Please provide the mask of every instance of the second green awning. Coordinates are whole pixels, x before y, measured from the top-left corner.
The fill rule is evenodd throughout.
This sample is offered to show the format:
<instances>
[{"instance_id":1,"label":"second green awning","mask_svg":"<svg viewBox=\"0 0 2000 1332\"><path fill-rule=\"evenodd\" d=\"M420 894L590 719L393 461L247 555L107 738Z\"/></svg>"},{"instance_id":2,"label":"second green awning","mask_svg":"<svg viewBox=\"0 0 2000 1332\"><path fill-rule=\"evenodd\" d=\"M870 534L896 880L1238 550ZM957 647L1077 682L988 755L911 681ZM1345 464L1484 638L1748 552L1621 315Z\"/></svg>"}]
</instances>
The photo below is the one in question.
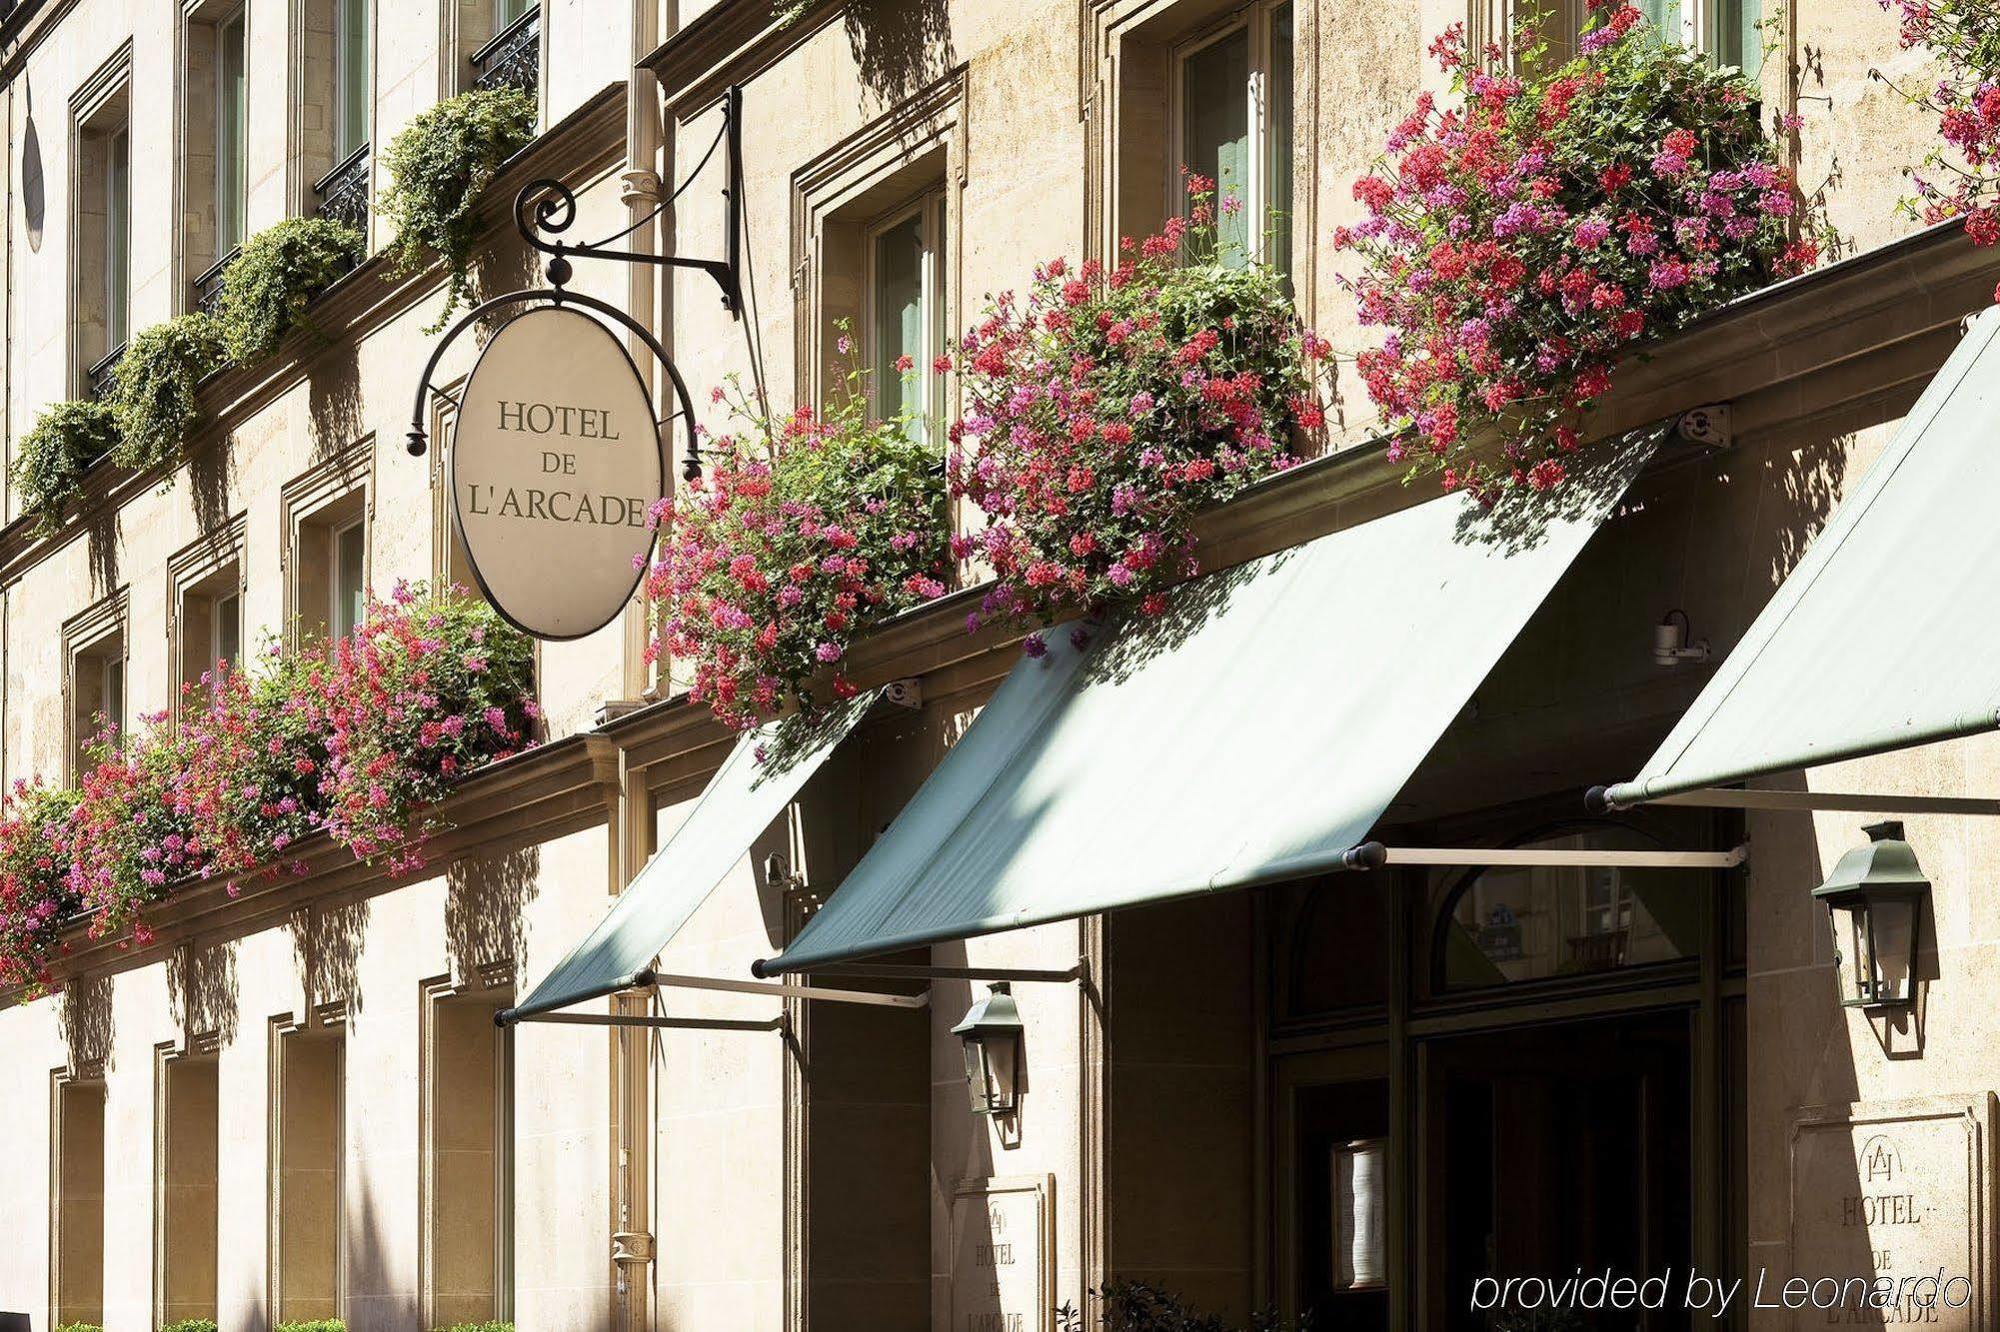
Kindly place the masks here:
<instances>
[{"instance_id":1,"label":"second green awning","mask_svg":"<svg viewBox=\"0 0 2000 1332\"><path fill-rule=\"evenodd\" d=\"M1651 450L1650 441L1606 448L1598 467L1557 496L1523 497L1487 514L1461 496L1444 496L1182 586L1164 615L1107 628L1066 627L1048 632L1042 656L1023 658L931 777L784 954L754 968L766 976L1157 900L1298 877L1334 868L1364 837L1615 504Z\"/></svg>"},{"instance_id":2,"label":"second green awning","mask_svg":"<svg viewBox=\"0 0 2000 1332\"><path fill-rule=\"evenodd\" d=\"M727 759L708 784L688 818L632 880L597 927L539 983L522 1004L499 1014L502 1024L610 994L639 982L655 958L864 716L882 691L873 689L815 719L789 717L741 735Z\"/></svg>"}]
</instances>

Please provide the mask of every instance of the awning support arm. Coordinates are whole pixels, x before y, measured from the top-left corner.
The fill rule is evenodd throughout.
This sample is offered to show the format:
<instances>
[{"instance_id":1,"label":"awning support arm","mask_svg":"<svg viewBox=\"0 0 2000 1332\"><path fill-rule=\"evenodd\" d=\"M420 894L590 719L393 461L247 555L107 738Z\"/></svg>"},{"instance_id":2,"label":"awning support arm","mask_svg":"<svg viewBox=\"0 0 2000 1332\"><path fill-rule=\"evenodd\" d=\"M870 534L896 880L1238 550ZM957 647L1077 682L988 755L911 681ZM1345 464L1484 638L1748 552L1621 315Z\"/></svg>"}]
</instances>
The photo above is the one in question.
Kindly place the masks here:
<instances>
[{"instance_id":1,"label":"awning support arm","mask_svg":"<svg viewBox=\"0 0 2000 1332\"><path fill-rule=\"evenodd\" d=\"M1755 810L1794 811L1825 811L1982 816L2000 816L2000 799L1877 793L1757 790L1730 788L1703 788L1650 798L1645 804ZM1596 811L1629 806L1612 806L1606 797L1597 795L1605 788L1594 788L1588 800Z\"/></svg>"},{"instance_id":2,"label":"awning support arm","mask_svg":"<svg viewBox=\"0 0 2000 1332\"><path fill-rule=\"evenodd\" d=\"M1365 870L1396 865L1488 867L1501 866L1581 868L1667 868L1728 869L1742 866L1748 859L1748 845L1740 845L1728 851L1666 851L1566 850L1490 848L1389 847L1379 842L1367 842L1345 853L1342 864L1350 870Z\"/></svg>"},{"instance_id":3,"label":"awning support arm","mask_svg":"<svg viewBox=\"0 0 2000 1332\"><path fill-rule=\"evenodd\" d=\"M689 989L797 998L801 999L906 1009L923 1009L929 1005L928 994L904 995L805 986L774 982L750 981L651 972L642 974L641 984L649 984L662 989Z\"/></svg>"},{"instance_id":4,"label":"awning support arm","mask_svg":"<svg viewBox=\"0 0 2000 1332\"><path fill-rule=\"evenodd\" d=\"M994 981L1067 984L1084 980L1088 975L1086 963L1081 959L1069 969L1034 969L855 963L832 963L810 969L810 974L820 976L885 979Z\"/></svg>"},{"instance_id":5,"label":"awning support arm","mask_svg":"<svg viewBox=\"0 0 2000 1332\"><path fill-rule=\"evenodd\" d=\"M783 1031L788 1024L784 1014L764 1020L673 1017L656 1015L544 1012L522 1015L516 1021L609 1027L627 1027L721 1031Z\"/></svg>"}]
</instances>

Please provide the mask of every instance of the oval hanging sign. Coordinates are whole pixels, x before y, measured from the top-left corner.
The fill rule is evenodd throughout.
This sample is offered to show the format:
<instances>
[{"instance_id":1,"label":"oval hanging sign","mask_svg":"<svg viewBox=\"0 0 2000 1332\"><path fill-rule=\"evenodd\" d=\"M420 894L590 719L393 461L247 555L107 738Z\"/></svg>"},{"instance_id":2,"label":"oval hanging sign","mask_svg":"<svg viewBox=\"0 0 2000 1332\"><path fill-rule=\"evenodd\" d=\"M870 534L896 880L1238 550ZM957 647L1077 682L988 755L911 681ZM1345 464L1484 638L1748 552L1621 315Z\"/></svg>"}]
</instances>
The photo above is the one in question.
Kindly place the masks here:
<instances>
[{"instance_id":1,"label":"oval hanging sign","mask_svg":"<svg viewBox=\"0 0 2000 1332\"><path fill-rule=\"evenodd\" d=\"M455 516L481 590L504 617L538 639L574 639L614 621L635 592L655 539L647 515L664 493L666 465L648 390L623 346L603 323L573 309L546 305L508 319L488 340L460 397L449 468Z\"/></svg>"}]
</instances>

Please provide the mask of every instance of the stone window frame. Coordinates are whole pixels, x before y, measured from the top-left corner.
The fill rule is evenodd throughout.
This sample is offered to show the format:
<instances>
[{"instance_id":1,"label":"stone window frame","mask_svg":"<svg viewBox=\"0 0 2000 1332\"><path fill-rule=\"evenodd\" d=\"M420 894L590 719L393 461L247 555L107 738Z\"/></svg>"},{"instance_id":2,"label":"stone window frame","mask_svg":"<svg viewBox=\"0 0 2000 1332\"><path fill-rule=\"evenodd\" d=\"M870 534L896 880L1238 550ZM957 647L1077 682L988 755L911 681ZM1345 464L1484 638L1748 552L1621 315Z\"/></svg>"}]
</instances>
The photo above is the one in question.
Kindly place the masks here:
<instances>
[{"instance_id":1,"label":"stone window frame","mask_svg":"<svg viewBox=\"0 0 2000 1332\"><path fill-rule=\"evenodd\" d=\"M85 768L84 746L94 733L85 729L97 709L85 714L78 665L85 661L107 662L115 657L123 671L121 713L128 729L133 716L130 670L131 646L128 588L122 588L63 623L63 713L65 725L64 752L67 775L74 782Z\"/></svg>"},{"instance_id":2,"label":"stone window frame","mask_svg":"<svg viewBox=\"0 0 2000 1332\"><path fill-rule=\"evenodd\" d=\"M863 273L868 265L841 262L829 250L842 244L838 229L852 229L846 244L865 250L866 229L889 213L904 211L926 192L944 190L945 291L938 322L947 330L959 327L965 245L962 198L968 172L966 69L962 64L794 171L791 181L792 290L795 315L795 401L819 403L837 380L836 321L845 316L859 327L866 314L862 290L842 291L834 285L842 274ZM941 396L948 416L956 401L957 385L948 381Z\"/></svg>"},{"instance_id":3,"label":"stone window frame","mask_svg":"<svg viewBox=\"0 0 2000 1332\"><path fill-rule=\"evenodd\" d=\"M349 1263L346 1220L348 1199L345 1175L349 1141L347 1103L348 1039L348 1004L344 999L272 1016L267 1027L266 1195L266 1311L272 1325L292 1320L283 1307L283 1254L282 1245L284 1120L283 1105L285 1051L282 1042L288 1039L328 1039L340 1042L336 1080L336 1198L334 1228L337 1250L335 1257L335 1319L346 1319Z\"/></svg>"},{"instance_id":4,"label":"stone window frame","mask_svg":"<svg viewBox=\"0 0 2000 1332\"><path fill-rule=\"evenodd\" d=\"M220 92L216 70L216 45L221 27L240 17L243 25L246 66L255 46L254 7L250 0L180 0L175 25L176 170L173 179L174 215L182 220L172 236L175 309L185 312L198 308L197 282L228 257L219 250L219 182ZM243 238L249 237L248 211L251 180L246 133ZM250 123L253 83L247 76L244 97L246 126Z\"/></svg>"},{"instance_id":5,"label":"stone window frame","mask_svg":"<svg viewBox=\"0 0 2000 1332\"><path fill-rule=\"evenodd\" d=\"M88 1307L72 1311L62 1299L62 1280L65 1251L62 1211L64 1203L62 1157L65 1095L73 1091L95 1089L108 1110L108 1086L101 1060L83 1064L67 1064L51 1070L49 1084L48 1229L48 1306L52 1328L85 1318L94 1311ZM102 1276L105 1258L102 1229L103 1181L100 1176L99 1191L100 1220L98 1237L99 1291L95 1312L101 1322L103 1307ZM100 1121L99 1138L102 1143L103 1129Z\"/></svg>"},{"instance_id":6,"label":"stone window frame","mask_svg":"<svg viewBox=\"0 0 2000 1332\"><path fill-rule=\"evenodd\" d=\"M218 1068L222 1041L219 1033L211 1030L188 1035L184 1040L170 1040L154 1047L153 1166L153 1326L164 1326L178 1317L198 1316L173 1313L168 1305L169 1237L173 1232L168 1201L170 1126L171 1122L170 1083L173 1069L196 1063ZM218 1177L217 1188L219 1205L220 1186ZM206 1316L217 1316L213 1309Z\"/></svg>"},{"instance_id":7,"label":"stone window frame","mask_svg":"<svg viewBox=\"0 0 2000 1332\"><path fill-rule=\"evenodd\" d=\"M447 382L438 383L430 401L429 438L433 443L428 454L432 509L431 574L433 587L442 588L455 584L471 589L476 587L469 553L455 523L448 453L453 444L459 397L469 375L461 375Z\"/></svg>"},{"instance_id":8,"label":"stone window frame","mask_svg":"<svg viewBox=\"0 0 2000 1332\"><path fill-rule=\"evenodd\" d=\"M70 306L67 379L75 397L88 397L90 369L117 349L109 344L107 300L103 270L107 263L102 235L91 235L89 205L96 202L99 215L103 210L104 172L87 169L85 159L92 141L124 132L128 146L128 210L132 153L132 39L128 36L113 54L84 81L69 100L66 199L67 270L66 285ZM128 341L131 331L131 263L132 217L128 212L126 317Z\"/></svg>"},{"instance_id":9,"label":"stone window frame","mask_svg":"<svg viewBox=\"0 0 2000 1332\"><path fill-rule=\"evenodd\" d=\"M212 661L191 662L185 634L191 597L212 600L233 590L239 599L239 648L242 660L249 660L251 647L247 614L248 570L247 513L238 512L227 524L170 556L168 563L166 614L170 676L170 715L179 718L185 686L198 681L201 674L212 666Z\"/></svg>"},{"instance_id":10,"label":"stone window frame","mask_svg":"<svg viewBox=\"0 0 2000 1332\"><path fill-rule=\"evenodd\" d=\"M1178 177L1167 162L1150 160L1177 139L1178 108L1173 98L1172 48L1228 23L1269 0L1079 0L1083 49L1077 97L1086 135L1084 257L1115 263L1120 236L1142 236L1156 230L1177 206ZM1310 326L1316 317L1319 265L1319 154L1311 150L1319 120L1319 35L1323 22L1321 0L1294 0L1292 282L1301 318Z\"/></svg>"},{"instance_id":11,"label":"stone window frame","mask_svg":"<svg viewBox=\"0 0 2000 1332\"><path fill-rule=\"evenodd\" d=\"M376 504L374 437L372 433L318 463L280 489L280 572L284 587L284 643L294 650L325 635L327 623L309 618L320 614L326 602L313 594L318 590L309 584L311 552L305 547L324 539L359 515L364 525L363 588L371 585Z\"/></svg>"},{"instance_id":12,"label":"stone window frame","mask_svg":"<svg viewBox=\"0 0 2000 1332\"><path fill-rule=\"evenodd\" d=\"M442 1325L436 1311L437 1260L435 1254L437 1228L436 1137L440 1088L436 1072L438 1005L463 1000L498 1009L512 1004L517 975L512 960L481 965L462 979L448 973L419 981L419 1240L418 1265L419 1325L429 1327ZM504 1321L514 1315L514 1219L511 1208L515 1195L514 1140L516 1071L515 1028L496 1028L499 1067L494 1108L496 1147L494 1260L495 1307L491 1318Z\"/></svg>"}]
</instances>

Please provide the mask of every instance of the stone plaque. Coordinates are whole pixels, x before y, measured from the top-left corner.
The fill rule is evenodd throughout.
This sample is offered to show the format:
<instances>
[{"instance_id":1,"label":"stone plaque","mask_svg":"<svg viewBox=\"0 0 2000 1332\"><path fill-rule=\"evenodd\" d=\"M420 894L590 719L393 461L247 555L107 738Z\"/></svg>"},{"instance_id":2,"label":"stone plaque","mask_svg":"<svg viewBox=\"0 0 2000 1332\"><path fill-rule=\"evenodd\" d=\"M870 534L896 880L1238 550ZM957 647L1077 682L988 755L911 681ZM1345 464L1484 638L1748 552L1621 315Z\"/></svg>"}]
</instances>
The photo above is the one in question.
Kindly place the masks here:
<instances>
[{"instance_id":1,"label":"stone plaque","mask_svg":"<svg viewBox=\"0 0 2000 1332\"><path fill-rule=\"evenodd\" d=\"M1993 1182L1990 1158L1996 1101L1990 1092L1976 1097L1864 1103L1808 1114L1794 1124L1791 1147L1790 1272L1751 1273L1753 1302L1795 1328L1860 1327L1910 1324L1941 1329L1984 1329L1991 1325Z\"/></svg>"},{"instance_id":2,"label":"stone plaque","mask_svg":"<svg viewBox=\"0 0 2000 1332\"><path fill-rule=\"evenodd\" d=\"M1051 1298L1054 1262L1053 1176L1035 1176L962 1182L953 1203L950 1332L1051 1332L1053 1317Z\"/></svg>"}]
</instances>

